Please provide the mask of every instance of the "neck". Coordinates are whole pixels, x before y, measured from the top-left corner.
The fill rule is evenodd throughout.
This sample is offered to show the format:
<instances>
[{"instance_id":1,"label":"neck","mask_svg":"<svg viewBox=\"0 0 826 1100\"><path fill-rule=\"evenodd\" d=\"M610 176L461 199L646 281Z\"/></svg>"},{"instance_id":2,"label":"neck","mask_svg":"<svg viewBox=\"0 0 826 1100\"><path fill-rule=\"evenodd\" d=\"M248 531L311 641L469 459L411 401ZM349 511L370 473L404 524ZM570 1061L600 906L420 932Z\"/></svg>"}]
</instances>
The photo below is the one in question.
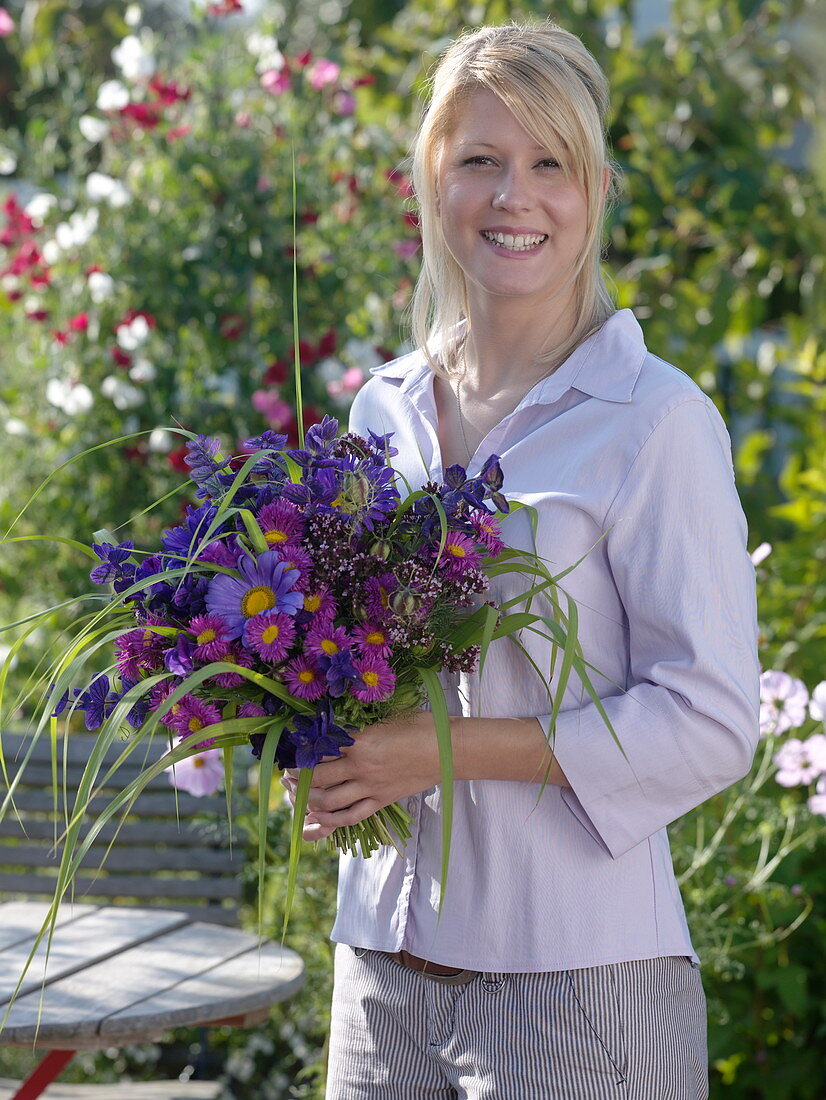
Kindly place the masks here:
<instances>
[{"instance_id":1,"label":"neck","mask_svg":"<svg viewBox=\"0 0 826 1100\"><path fill-rule=\"evenodd\" d=\"M469 328L464 350L463 389L480 400L515 392L525 393L555 366L552 362L540 358L548 349L560 346L569 338L574 326L572 301L546 303L539 307L533 303L517 303L507 299L474 302L471 295L468 307Z\"/></svg>"}]
</instances>

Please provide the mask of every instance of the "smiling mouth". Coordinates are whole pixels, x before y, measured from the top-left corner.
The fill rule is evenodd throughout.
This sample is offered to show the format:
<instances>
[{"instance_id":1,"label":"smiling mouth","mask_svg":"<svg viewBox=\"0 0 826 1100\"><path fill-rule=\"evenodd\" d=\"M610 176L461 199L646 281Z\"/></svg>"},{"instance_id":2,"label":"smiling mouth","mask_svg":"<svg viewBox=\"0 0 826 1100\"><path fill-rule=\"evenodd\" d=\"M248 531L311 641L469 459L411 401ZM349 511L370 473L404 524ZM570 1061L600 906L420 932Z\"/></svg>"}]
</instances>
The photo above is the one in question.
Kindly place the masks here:
<instances>
[{"instance_id":1,"label":"smiling mouth","mask_svg":"<svg viewBox=\"0 0 826 1100\"><path fill-rule=\"evenodd\" d=\"M513 234L487 231L483 230L481 234L488 242L515 252L527 252L536 250L548 239L546 234Z\"/></svg>"}]
</instances>

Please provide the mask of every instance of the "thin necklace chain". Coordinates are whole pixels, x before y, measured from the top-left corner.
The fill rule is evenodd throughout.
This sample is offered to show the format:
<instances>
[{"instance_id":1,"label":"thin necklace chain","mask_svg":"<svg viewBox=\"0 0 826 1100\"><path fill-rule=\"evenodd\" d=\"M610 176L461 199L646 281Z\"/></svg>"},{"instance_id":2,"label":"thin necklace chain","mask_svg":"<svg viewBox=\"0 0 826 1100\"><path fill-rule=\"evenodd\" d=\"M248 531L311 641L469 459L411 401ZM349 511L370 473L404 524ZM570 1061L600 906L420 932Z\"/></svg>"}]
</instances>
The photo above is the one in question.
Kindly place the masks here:
<instances>
[{"instance_id":1,"label":"thin necklace chain","mask_svg":"<svg viewBox=\"0 0 826 1100\"><path fill-rule=\"evenodd\" d=\"M466 436L464 424L465 418L461 402L461 379L457 377L455 390L460 430L467 457L469 463L472 461L473 453L470 448Z\"/></svg>"}]
</instances>

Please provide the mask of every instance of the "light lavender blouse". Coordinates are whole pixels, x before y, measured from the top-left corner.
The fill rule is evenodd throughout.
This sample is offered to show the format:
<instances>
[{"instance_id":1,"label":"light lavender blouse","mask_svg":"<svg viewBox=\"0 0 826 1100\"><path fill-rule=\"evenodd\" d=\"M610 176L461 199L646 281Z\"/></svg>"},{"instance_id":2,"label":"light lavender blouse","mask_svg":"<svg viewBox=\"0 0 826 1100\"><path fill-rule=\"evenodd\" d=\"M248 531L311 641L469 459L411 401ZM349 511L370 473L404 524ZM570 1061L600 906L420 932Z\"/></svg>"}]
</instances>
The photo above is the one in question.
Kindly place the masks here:
<instances>
[{"instance_id":1,"label":"light lavender blouse","mask_svg":"<svg viewBox=\"0 0 826 1100\"><path fill-rule=\"evenodd\" d=\"M728 434L713 404L684 373L647 352L639 326L629 310L618 311L486 436L468 469L474 475L491 452L500 455L506 496L532 504L539 514L535 548L557 572L588 554L562 584L578 603L580 639L587 659L602 674L594 680L624 750L624 757L577 680L568 685L553 744L570 789L504 780L457 781L449 876L441 919L437 919L440 875L440 787L430 788L407 802L416 823L402 859L391 847L367 859L341 857L338 912L331 939L358 947L408 951L447 965L500 972L559 970L675 954L693 955L664 826L747 773L758 737L758 666L754 571L746 550L746 525L734 485ZM353 404L350 426L355 432L394 432L395 465L414 487L442 476L432 372L419 352L376 368ZM539 678L511 639L494 642L482 676L443 677L452 715L536 716L547 732L549 703ZM525 510L504 521L503 536L513 546L535 549ZM549 669L548 645L527 631L521 639L540 668ZM520 585L498 581L493 598L516 595Z\"/></svg>"}]
</instances>

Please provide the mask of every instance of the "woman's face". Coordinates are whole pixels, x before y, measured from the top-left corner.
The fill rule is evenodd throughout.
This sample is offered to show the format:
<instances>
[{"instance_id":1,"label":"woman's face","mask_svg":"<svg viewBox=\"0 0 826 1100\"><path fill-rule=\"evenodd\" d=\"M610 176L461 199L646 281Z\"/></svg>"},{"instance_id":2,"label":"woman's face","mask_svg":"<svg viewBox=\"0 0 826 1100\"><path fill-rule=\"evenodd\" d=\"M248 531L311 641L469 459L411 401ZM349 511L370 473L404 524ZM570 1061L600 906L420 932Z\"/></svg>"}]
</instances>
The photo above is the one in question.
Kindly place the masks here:
<instances>
[{"instance_id":1,"label":"woman's face","mask_svg":"<svg viewBox=\"0 0 826 1100\"><path fill-rule=\"evenodd\" d=\"M494 93L481 89L469 95L442 150L437 177L438 212L446 245L465 275L471 308L493 304L493 299L540 305L557 297L553 312L566 307L574 297L571 277L587 231L587 199L582 185L566 173L548 149L543 148L526 132L509 108Z\"/></svg>"}]
</instances>

